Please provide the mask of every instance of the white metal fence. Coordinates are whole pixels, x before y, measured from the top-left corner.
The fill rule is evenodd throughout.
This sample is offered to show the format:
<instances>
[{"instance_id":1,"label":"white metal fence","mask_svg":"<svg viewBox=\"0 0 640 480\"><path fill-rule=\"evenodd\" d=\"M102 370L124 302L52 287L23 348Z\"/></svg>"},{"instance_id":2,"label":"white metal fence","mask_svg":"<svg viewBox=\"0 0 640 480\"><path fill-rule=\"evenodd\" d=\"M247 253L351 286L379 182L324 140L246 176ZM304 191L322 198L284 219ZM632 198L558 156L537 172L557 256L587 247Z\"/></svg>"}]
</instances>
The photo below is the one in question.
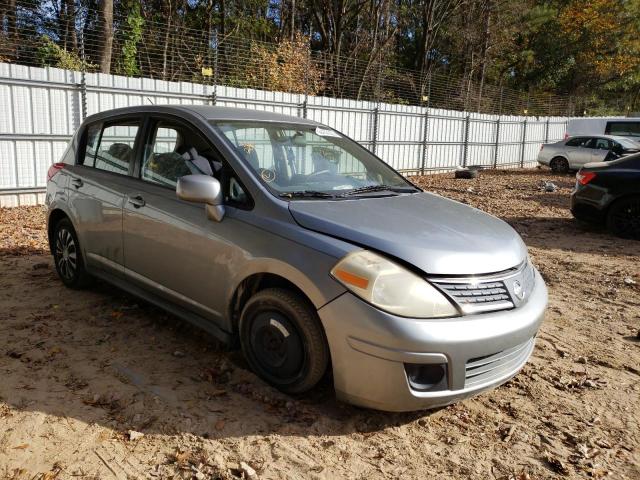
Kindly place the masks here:
<instances>
[{"instance_id":1,"label":"white metal fence","mask_svg":"<svg viewBox=\"0 0 640 480\"><path fill-rule=\"evenodd\" d=\"M489 115L420 107L350 100L183 82L170 82L159 80L90 73L83 79L81 73L53 68L40 68L0 63L0 206L42 203L48 166L60 158L71 136L86 115L114 108L146 104L209 104L266 110L296 116L303 116L329 125L357 140L399 171L410 174L452 170L459 166L481 165L489 167L520 167L533 165L541 143L563 139L568 119L564 117L533 117Z\"/></svg>"}]
</instances>

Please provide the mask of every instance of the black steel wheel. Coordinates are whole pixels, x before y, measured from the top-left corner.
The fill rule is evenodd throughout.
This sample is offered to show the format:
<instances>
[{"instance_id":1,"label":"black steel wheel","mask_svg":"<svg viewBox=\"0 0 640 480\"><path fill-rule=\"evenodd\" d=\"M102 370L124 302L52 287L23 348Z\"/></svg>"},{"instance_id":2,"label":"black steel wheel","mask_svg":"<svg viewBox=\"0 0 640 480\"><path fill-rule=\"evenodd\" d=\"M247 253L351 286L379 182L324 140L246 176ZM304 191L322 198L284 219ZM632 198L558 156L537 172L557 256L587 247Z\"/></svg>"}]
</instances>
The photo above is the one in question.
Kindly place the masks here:
<instances>
[{"instance_id":1,"label":"black steel wheel","mask_svg":"<svg viewBox=\"0 0 640 480\"><path fill-rule=\"evenodd\" d=\"M323 329L313 307L297 293L285 289L273 288L260 291L250 298L241 315L239 332L243 353L254 372L266 381L282 391L292 394L304 392L314 387L325 373L329 360L329 352Z\"/></svg>"},{"instance_id":2,"label":"black steel wheel","mask_svg":"<svg viewBox=\"0 0 640 480\"><path fill-rule=\"evenodd\" d=\"M550 165L551 170L555 173L569 173L569 165L567 160L563 157L556 157L551 160Z\"/></svg>"},{"instance_id":3,"label":"black steel wheel","mask_svg":"<svg viewBox=\"0 0 640 480\"><path fill-rule=\"evenodd\" d=\"M607 217L607 226L610 232L620 237L640 240L640 197L629 197L616 201L610 208Z\"/></svg>"},{"instance_id":4,"label":"black steel wheel","mask_svg":"<svg viewBox=\"0 0 640 480\"><path fill-rule=\"evenodd\" d=\"M56 224L53 235L51 246L57 273L65 285L72 288L80 288L85 286L89 283L90 278L84 267L84 263L77 236L71 222L66 218L61 220Z\"/></svg>"}]
</instances>

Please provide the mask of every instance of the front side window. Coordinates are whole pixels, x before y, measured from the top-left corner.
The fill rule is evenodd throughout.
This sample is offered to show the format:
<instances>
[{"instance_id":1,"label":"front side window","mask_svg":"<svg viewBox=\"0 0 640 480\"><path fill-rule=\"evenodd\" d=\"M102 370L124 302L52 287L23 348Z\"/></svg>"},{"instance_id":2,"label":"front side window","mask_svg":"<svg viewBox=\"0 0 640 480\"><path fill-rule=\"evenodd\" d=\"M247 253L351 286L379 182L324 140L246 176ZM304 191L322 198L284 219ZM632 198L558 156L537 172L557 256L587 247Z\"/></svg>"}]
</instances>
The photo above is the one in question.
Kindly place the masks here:
<instances>
[{"instance_id":1,"label":"front side window","mask_svg":"<svg viewBox=\"0 0 640 480\"><path fill-rule=\"evenodd\" d=\"M217 121L212 124L264 184L276 195L293 198L299 196L339 197L372 191L409 192L419 191L384 163L358 144L329 128L304 125L243 121Z\"/></svg>"},{"instance_id":2,"label":"front side window","mask_svg":"<svg viewBox=\"0 0 640 480\"><path fill-rule=\"evenodd\" d=\"M208 140L194 128L185 124L165 120L156 122L149 138L145 151L145 156L140 173L143 180L174 189L180 177L193 174L202 174L212 176L219 180L222 184L227 204L243 208L250 207L251 200L244 187L240 181L218 152L213 148Z\"/></svg>"},{"instance_id":3,"label":"front side window","mask_svg":"<svg viewBox=\"0 0 640 480\"><path fill-rule=\"evenodd\" d=\"M207 141L198 133L192 129L176 123L161 121L156 124L152 134L141 170L141 176L145 180L169 187L175 188L180 177L192 174L202 174L219 177L222 164L210 147Z\"/></svg>"},{"instance_id":4,"label":"front side window","mask_svg":"<svg viewBox=\"0 0 640 480\"><path fill-rule=\"evenodd\" d=\"M604 150L609 150L612 148L611 141L610 141L606 139L598 138L596 139L595 140L595 146L592 148Z\"/></svg>"}]
</instances>

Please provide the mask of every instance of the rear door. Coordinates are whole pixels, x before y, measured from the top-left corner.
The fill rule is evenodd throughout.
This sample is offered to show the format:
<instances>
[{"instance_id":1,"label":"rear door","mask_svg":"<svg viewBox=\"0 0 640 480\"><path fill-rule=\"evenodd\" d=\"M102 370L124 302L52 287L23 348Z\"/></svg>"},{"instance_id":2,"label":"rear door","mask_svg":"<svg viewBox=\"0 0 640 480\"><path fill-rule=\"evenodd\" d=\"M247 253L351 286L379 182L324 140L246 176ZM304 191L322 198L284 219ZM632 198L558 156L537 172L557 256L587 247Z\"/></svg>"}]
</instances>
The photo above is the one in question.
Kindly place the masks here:
<instances>
[{"instance_id":1,"label":"rear door","mask_svg":"<svg viewBox=\"0 0 640 480\"><path fill-rule=\"evenodd\" d=\"M142 119L139 115L98 122L88 125L83 133L80 150L76 165L69 168L70 177L68 187L71 208L80 242L89 269L99 269L121 278L124 272L122 230L122 212L125 194L132 179L134 161L139 144L139 138L142 131Z\"/></svg>"}]
</instances>

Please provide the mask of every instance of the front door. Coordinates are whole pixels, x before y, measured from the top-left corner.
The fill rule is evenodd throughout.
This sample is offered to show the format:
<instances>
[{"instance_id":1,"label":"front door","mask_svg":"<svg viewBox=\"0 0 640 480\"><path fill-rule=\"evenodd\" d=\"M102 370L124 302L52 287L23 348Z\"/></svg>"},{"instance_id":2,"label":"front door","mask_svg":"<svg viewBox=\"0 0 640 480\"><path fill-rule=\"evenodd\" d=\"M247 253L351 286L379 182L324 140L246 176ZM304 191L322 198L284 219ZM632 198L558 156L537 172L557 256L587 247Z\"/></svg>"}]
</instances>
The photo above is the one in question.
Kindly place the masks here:
<instances>
[{"instance_id":1,"label":"front door","mask_svg":"<svg viewBox=\"0 0 640 480\"><path fill-rule=\"evenodd\" d=\"M124 206L124 229L125 274L129 281L219 324L223 328L230 328L221 322L225 316L228 281L235 257L243 255L240 249L227 240L240 225L228 214L221 223L207 219L204 205L178 200L175 190L178 178L190 174L206 174L220 177L222 163L218 153L194 127L174 120L154 119L145 142L145 152L135 189L128 190Z\"/></svg>"}]
</instances>

